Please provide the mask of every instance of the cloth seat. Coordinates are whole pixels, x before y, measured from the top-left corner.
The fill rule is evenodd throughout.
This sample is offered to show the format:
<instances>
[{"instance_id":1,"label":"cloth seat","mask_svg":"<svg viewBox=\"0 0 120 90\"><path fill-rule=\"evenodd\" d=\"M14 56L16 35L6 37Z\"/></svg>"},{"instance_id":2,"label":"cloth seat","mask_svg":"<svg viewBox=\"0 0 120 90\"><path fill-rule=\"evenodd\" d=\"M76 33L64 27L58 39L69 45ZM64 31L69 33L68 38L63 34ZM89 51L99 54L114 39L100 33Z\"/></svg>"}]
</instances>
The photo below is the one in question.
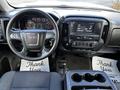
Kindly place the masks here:
<instances>
[{"instance_id":1,"label":"cloth seat","mask_svg":"<svg viewBox=\"0 0 120 90\"><path fill-rule=\"evenodd\" d=\"M20 72L10 71L12 72L8 72L1 77L0 84L0 90L62 90L61 80L61 76L57 73L51 72L33 72L35 71L31 72L27 71L28 72L24 71L26 72Z\"/></svg>"}]
</instances>

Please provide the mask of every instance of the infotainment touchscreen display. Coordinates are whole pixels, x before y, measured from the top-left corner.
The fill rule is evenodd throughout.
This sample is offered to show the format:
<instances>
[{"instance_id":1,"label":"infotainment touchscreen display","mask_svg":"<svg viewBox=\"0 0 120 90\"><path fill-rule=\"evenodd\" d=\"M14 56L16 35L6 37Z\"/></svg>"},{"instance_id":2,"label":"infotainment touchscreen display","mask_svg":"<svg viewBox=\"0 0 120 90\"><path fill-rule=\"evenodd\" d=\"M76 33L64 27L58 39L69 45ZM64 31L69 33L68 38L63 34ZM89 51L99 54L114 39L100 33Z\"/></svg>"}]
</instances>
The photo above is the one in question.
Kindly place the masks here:
<instances>
[{"instance_id":1,"label":"infotainment touchscreen display","mask_svg":"<svg viewBox=\"0 0 120 90\"><path fill-rule=\"evenodd\" d=\"M101 31L102 25L102 23L100 22L96 22L82 21L73 21L69 22L69 31L70 35L74 35L75 33L75 35L80 34L94 34L99 35Z\"/></svg>"}]
</instances>

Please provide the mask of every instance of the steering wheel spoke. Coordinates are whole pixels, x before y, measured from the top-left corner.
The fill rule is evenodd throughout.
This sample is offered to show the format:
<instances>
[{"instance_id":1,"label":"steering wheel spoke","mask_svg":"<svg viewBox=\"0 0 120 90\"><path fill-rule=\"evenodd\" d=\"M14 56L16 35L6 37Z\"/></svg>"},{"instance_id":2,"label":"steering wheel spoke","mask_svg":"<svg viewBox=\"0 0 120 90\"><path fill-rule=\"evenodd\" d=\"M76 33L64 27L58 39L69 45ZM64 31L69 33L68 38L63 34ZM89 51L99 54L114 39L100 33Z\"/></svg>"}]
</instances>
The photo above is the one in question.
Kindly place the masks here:
<instances>
[{"instance_id":1,"label":"steering wheel spoke","mask_svg":"<svg viewBox=\"0 0 120 90\"><path fill-rule=\"evenodd\" d=\"M44 39L55 39L55 30L48 30L46 33L46 38Z\"/></svg>"},{"instance_id":2,"label":"steering wheel spoke","mask_svg":"<svg viewBox=\"0 0 120 90\"><path fill-rule=\"evenodd\" d=\"M41 52L41 57L45 57L48 53L49 52L44 46Z\"/></svg>"},{"instance_id":3,"label":"steering wheel spoke","mask_svg":"<svg viewBox=\"0 0 120 90\"><path fill-rule=\"evenodd\" d=\"M27 54L27 49L23 47L22 51L19 52L19 54L26 56L27 56L28 52Z\"/></svg>"}]
</instances>

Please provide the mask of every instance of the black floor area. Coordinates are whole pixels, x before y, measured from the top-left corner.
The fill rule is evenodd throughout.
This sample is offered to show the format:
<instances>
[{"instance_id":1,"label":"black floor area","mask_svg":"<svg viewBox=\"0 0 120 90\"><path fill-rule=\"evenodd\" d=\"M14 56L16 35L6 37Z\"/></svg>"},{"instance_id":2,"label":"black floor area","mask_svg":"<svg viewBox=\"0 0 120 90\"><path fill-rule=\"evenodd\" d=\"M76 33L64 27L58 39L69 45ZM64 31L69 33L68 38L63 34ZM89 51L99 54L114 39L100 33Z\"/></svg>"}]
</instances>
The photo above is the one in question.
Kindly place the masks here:
<instances>
[{"instance_id":1,"label":"black floor area","mask_svg":"<svg viewBox=\"0 0 120 90\"><path fill-rule=\"evenodd\" d=\"M77 70L75 69L86 70L90 70L91 68L91 64L92 66L90 58L77 56L71 55L66 55L67 64L67 68L71 70Z\"/></svg>"}]
</instances>

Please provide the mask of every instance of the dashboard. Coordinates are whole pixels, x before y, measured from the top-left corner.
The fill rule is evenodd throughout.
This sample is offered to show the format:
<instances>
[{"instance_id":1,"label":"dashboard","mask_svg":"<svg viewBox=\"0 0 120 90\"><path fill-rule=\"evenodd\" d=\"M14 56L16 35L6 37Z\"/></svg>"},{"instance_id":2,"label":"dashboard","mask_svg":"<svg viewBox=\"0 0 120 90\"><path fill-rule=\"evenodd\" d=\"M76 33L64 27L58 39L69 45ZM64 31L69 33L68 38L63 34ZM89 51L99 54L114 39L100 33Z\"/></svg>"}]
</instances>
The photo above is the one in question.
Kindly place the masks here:
<instances>
[{"instance_id":1,"label":"dashboard","mask_svg":"<svg viewBox=\"0 0 120 90\"><path fill-rule=\"evenodd\" d=\"M52 17L55 21L58 26L60 37L58 48L60 50L66 51L69 52L83 52L98 51L103 48L118 48L119 50L120 44L120 21L116 18L119 18L120 13L115 11L91 10L92 11L82 10L80 11L76 9L69 10L67 9L64 10L60 8L61 9L52 9L48 10L44 8L40 8L40 10L42 9ZM41 15L42 16L38 16L38 15L31 12L31 13L24 14L18 17L19 19L18 21L17 19L12 28L23 29L36 29L49 30L53 30L54 28L52 24L48 19ZM3 42L6 43L6 36L5 34L8 22L9 22L10 18L17 14L18 12L24 10L22 9L17 9L14 11L12 11L7 14L3 19L1 16L0 23L0 41L2 45ZM98 13L107 13L105 14L101 14L101 15ZM61 12L62 10L64 13L63 15Z\"/></svg>"}]
</instances>

